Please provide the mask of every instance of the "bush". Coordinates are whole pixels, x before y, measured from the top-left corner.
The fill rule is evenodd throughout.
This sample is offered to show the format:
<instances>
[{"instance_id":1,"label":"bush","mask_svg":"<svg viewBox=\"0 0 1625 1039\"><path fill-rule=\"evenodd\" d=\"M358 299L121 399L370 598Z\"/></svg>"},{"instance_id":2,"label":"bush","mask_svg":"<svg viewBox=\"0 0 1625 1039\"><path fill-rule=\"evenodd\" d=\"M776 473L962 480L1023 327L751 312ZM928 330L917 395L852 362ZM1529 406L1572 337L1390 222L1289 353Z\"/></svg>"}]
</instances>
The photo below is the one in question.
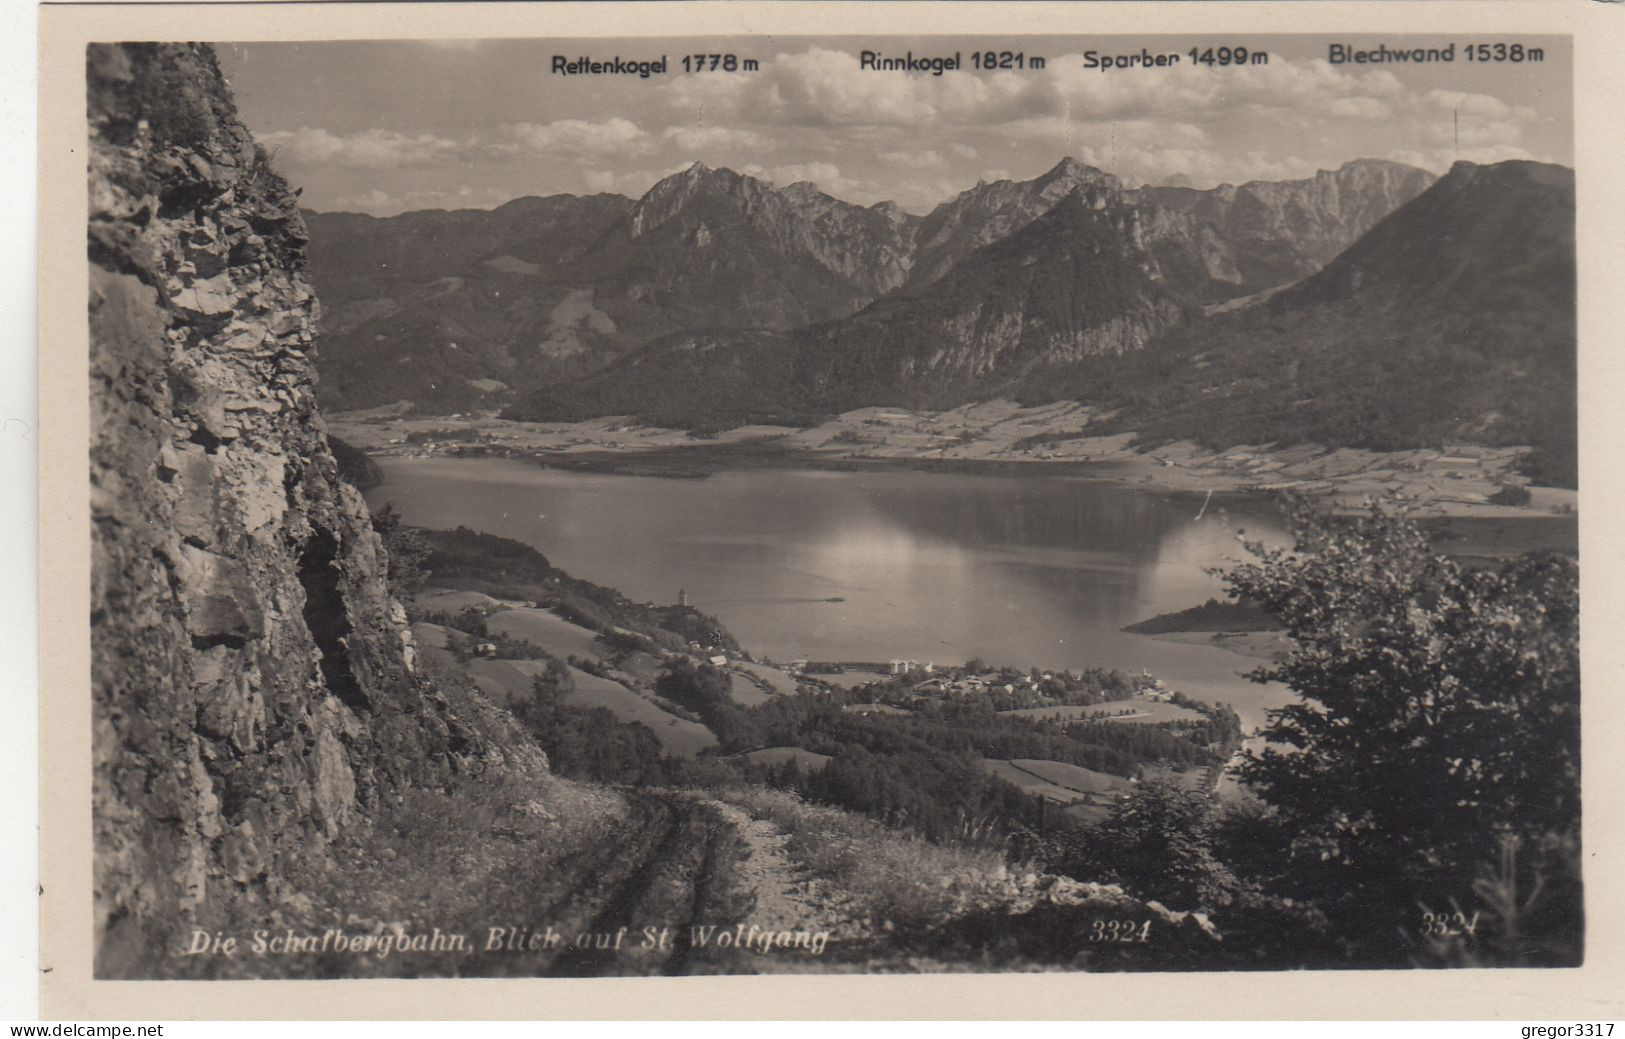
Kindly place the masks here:
<instances>
[{"instance_id":1,"label":"bush","mask_svg":"<svg viewBox=\"0 0 1625 1039\"><path fill-rule=\"evenodd\" d=\"M1423 920L1418 905L1435 908L1472 903L1505 920L1491 886L1473 887L1473 878L1501 871L1507 843L1548 849L1539 868L1547 898L1539 913L1524 913L1517 933L1479 931L1479 949L1499 948L1497 962L1575 963L1581 951L1577 857L1579 826L1578 566L1575 559L1535 552L1493 568L1470 569L1433 552L1420 528L1404 515L1374 504L1363 518L1336 520L1316 515L1300 502L1291 516L1297 544L1292 552L1248 546L1259 559L1226 575L1232 591L1256 600L1280 619L1296 647L1283 663L1255 671L1255 680L1284 682L1302 696L1301 702L1272 712L1264 733L1271 746L1243 763L1242 777L1286 823L1282 892L1313 899L1350 934L1397 957L1413 955Z\"/></svg>"},{"instance_id":2,"label":"bush","mask_svg":"<svg viewBox=\"0 0 1625 1039\"><path fill-rule=\"evenodd\" d=\"M1518 506L1528 504L1531 499L1531 493L1526 486L1511 484L1505 484L1500 486L1498 490L1488 498L1488 502L1499 505Z\"/></svg>"}]
</instances>

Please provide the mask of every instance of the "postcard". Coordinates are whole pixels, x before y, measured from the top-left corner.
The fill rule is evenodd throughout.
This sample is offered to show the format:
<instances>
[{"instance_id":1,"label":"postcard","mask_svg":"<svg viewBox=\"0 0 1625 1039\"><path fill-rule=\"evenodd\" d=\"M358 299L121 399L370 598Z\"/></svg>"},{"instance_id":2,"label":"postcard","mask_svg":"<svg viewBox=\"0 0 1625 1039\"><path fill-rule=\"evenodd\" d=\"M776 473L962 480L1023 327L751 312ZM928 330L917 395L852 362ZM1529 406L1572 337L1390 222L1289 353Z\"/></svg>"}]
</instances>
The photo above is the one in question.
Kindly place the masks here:
<instances>
[{"instance_id":1,"label":"postcard","mask_svg":"<svg viewBox=\"0 0 1625 1039\"><path fill-rule=\"evenodd\" d=\"M1600 4L696 4L64 6L43 10L42 443L45 961L50 1012L82 1016L847 1016L1619 1017L1618 651L1606 516L1622 491L1611 459L1620 148L1613 117L1621 12Z\"/></svg>"}]
</instances>

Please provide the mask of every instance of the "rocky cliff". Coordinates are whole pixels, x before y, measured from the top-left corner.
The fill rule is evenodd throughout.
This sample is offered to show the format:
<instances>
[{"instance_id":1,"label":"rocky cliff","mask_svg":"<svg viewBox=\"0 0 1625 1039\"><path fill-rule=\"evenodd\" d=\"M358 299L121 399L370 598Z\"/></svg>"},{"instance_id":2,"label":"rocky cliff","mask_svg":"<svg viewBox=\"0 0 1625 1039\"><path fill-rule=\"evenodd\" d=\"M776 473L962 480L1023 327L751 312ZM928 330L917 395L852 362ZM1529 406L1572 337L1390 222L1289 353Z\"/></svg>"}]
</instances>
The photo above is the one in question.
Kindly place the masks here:
<instances>
[{"instance_id":1,"label":"rocky cliff","mask_svg":"<svg viewBox=\"0 0 1625 1039\"><path fill-rule=\"evenodd\" d=\"M1424 192L1438 178L1425 170L1389 161L1355 160L1335 170L1321 170L1309 178L1277 182L1255 181L1238 186L1226 184L1206 191L1173 187L1148 187L1135 193L1144 201L1194 219L1222 242L1233 276L1219 279L1233 284L1229 292L1208 293L1214 299L1254 293L1300 279L1320 269L1396 209Z\"/></svg>"},{"instance_id":2,"label":"rocky cliff","mask_svg":"<svg viewBox=\"0 0 1625 1039\"><path fill-rule=\"evenodd\" d=\"M981 183L942 204L921 222L909 285L917 288L941 278L980 247L1015 233L1075 190L1086 188L1110 195L1116 204L1140 207L1145 245L1156 257L1169 284L1194 299L1211 302L1244 296L1292 282L1318 270L1393 210L1423 192L1436 178L1424 170L1388 161L1360 159L1301 180L1224 185L1208 190L1166 186L1129 189L1109 174L1067 157L1046 173L1030 181Z\"/></svg>"},{"instance_id":3,"label":"rocky cliff","mask_svg":"<svg viewBox=\"0 0 1625 1039\"><path fill-rule=\"evenodd\" d=\"M295 193L277 176L240 122L210 49L195 45L97 45L88 50L92 577L96 967L100 977L143 976L194 927L220 927L245 910L273 923L300 903L291 878L323 868L327 844L399 790L490 765L539 772L546 762L475 704L453 707L418 675L404 613L388 592L386 555L358 492L340 481L314 399L316 302L305 276L306 233Z\"/></svg>"},{"instance_id":4,"label":"rocky cliff","mask_svg":"<svg viewBox=\"0 0 1625 1039\"><path fill-rule=\"evenodd\" d=\"M922 221L917 235L918 244L908 283L915 288L936 281L978 249L1015 233L1080 188L1113 193L1121 190L1121 183L1116 177L1067 157L1046 173L1030 181L1007 181L983 182L934 208Z\"/></svg>"},{"instance_id":5,"label":"rocky cliff","mask_svg":"<svg viewBox=\"0 0 1625 1039\"><path fill-rule=\"evenodd\" d=\"M903 284L912 261L913 232L918 220L885 203L867 209L833 198L805 180L780 189L753 177L697 163L658 182L636 203L626 222L625 237L642 239L674 221L683 221L687 240L702 249L707 242L695 241L697 229L709 222L712 235L731 227L746 228L770 241L772 256L809 261L850 285L838 309L824 317L842 314Z\"/></svg>"},{"instance_id":6,"label":"rocky cliff","mask_svg":"<svg viewBox=\"0 0 1625 1039\"><path fill-rule=\"evenodd\" d=\"M866 405L944 407L999 394L1036 368L1137 351L1159 333L1198 314L1151 247L1145 210L1122 202L1112 183L1097 179L1081 182L1040 217L973 253L932 284L888 294L852 316L786 332L685 333L663 338L590 378L536 393L509 411L512 417L543 420L580 419L601 414L635 414L649 421L702 427L754 422L794 422Z\"/></svg>"}]
</instances>

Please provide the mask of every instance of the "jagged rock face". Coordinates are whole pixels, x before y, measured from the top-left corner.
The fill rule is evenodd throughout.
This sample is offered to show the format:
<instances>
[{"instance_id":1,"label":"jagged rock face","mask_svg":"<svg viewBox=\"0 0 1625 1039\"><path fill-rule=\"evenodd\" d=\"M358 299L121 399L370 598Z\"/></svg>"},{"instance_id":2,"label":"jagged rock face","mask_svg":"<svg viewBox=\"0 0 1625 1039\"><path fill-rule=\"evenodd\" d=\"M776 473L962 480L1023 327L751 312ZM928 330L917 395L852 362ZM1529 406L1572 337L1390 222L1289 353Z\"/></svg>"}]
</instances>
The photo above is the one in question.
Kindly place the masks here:
<instances>
[{"instance_id":1,"label":"jagged rock face","mask_svg":"<svg viewBox=\"0 0 1625 1039\"><path fill-rule=\"evenodd\" d=\"M1097 182L1081 185L1014 234L981 248L934 284L886 296L850 317L780 334L748 333L680 334L664 338L587 380L530 399L514 409L513 417L539 419L581 418L588 414L636 413L653 421L691 423L788 420L873 404L941 407L1001 392L1036 367L1137 351L1161 331L1195 314L1149 245L1144 211L1121 203L1110 184Z\"/></svg>"},{"instance_id":2,"label":"jagged rock face","mask_svg":"<svg viewBox=\"0 0 1625 1039\"><path fill-rule=\"evenodd\" d=\"M1250 294L1294 281L1320 269L1391 213L1426 190L1437 179L1427 171L1397 163L1377 160L1356 160L1334 171L1322 170L1307 179L1276 182L1253 181L1239 187L1225 185L1206 191L1172 187L1143 188L1137 193L1143 200L1191 216L1211 230L1229 255L1226 261L1235 278L1235 295Z\"/></svg>"},{"instance_id":3,"label":"jagged rock face","mask_svg":"<svg viewBox=\"0 0 1625 1039\"><path fill-rule=\"evenodd\" d=\"M611 231L586 260L586 269L638 270L642 283L631 286L621 274L621 290L666 298L680 306L708 308L712 312L706 326L788 328L849 313L904 282L910 262L915 219L894 210L860 207L836 199L803 182L780 189L752 177L698 163L655 184L635 205L621 227ZM747 323L737 320L739 314L753 315Z\"/></svg>"},{"instance_id":4,"label":"jagged rock face","mask_svg":"<svg viewBox=\"0 0 1625 1039\"><path fill-rule=\"evenodd\" d=\"M1111 183L1093 180L1078 187L1021 230L977 252L936 283L913 293L880 302L850 319L809 330L805 357L812 385L817 389L867 385L921 403L955 401L978 388L993 387L1034 365L1062 363L1138 350L1159 331L1186 318L1188 310L1149 246L1141 210L1121 204Z\"/></svg>"},{"instance_id":5,"label":"jagged rock face","mask_svg":"<svg viewBox=\"0 0 1625 1039\"><path fill-rule=\"evenodd\" d=\"M490 751L414 673L409 630L386 585L387 562L359 492L339 481L315 402L312 358L317 305L304 273L305 230L295 199L240 123L209 48L195 45L96 45L88 50L92 570L92 658L98 975L127 976L144 973L193 926L207 927L250 905L269 911L295 893L287 881L395 786L462 767L469 754Z\"/></svg>"},{"instance_id":6,"label":"jagged rock face","mask_svg":"<svg viewBox=\"0 0 1625 1039\"><path fill-rule=\"evenodd\" d=\"M627 220L629 237L642 238L668 223L692 214L697 228L709 218L720 227L737 221L767 236L779 252L788 257L806 257L855 286L854 297L874 298L904 283L910 265L916 219L891 206L864 208L835 199L808 182L800 182L778 189L757 179L727 170L714 170L698 163L661 181L637 202Z\"/></svg>"},{"instance_id":7,"label":"jagged rock face","mask_svg":"<svg viewBox=\"0 0 1625 1039\"><path fill-rule=\"evenodd\" d=\"M917 237L918 245L908 283L915 288L934 282L981 247L1009 236L1046 212L1078 188L1093 188L1116 191L1122 186L1116 177L1067 157L1042 176L1031 181L982 183L934 209L921 223Z\"/></svg>"},{"instance_id":8,"label":"jagged rock face","mask_svg":"<svg viewBox=\"0 0 1625 1039\"><path fill-rule=\"evenodd\" d=\"M1111 195L1114 203L1142 207L1146 247L1155 254L1173 286L1198 300L1213 301L1235 298L1291 282L1319 269L1393 210L1423 192L1435 179L1425 171L1393 162L1359 160L1303 180L1225 185L1209 190L1169 187L1125 188L1117 178L1069 158L1033 181L981 184L939 207L922 221L910 284L916 288L937 280L980 247L1016 232L1079 187L1095 188Z\"/></svg>"},{"instance_id":9,"label":"jagged rock face","mask_svg":"<svg viewBox=\"0 0 1625 1039\"><path fill-rule=\"evenodd\" d=\"M576 285L591 285L612 315L620 307L643 306L661 314L662 332L688 328L789 328L854 311L872 296L821 261L807 246L819 239L809 229L796 227L787 202L765 183L725 170L711 170L697 164L656 184L584 257L570 276Z\"/></svg>"}]
</instances>

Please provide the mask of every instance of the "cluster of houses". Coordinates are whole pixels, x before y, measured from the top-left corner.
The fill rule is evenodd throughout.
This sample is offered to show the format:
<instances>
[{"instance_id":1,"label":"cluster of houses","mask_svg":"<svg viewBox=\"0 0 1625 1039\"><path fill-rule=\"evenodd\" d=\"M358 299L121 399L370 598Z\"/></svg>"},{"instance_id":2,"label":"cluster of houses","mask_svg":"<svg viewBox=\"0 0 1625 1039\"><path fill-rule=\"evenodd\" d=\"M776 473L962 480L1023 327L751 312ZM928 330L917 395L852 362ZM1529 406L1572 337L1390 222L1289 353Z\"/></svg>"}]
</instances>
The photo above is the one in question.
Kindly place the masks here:
<instances>
[{"instance_id":1,"label":"cluster of houses","mask_svg":"<svg viewBox=\"0 0 1625 1039\"><path fill-rule=\"evenodd\" d=\"M724 667L728 662L729 658L723 653L717 651L719 647L715 646L705 646L698 642L690 640L687 644L690 653L697 656L705 662L717 667Z\"/></svg>"},{"instance_id":2,"label":"cluster of houses","mask_svg":"<svg viewBox=\"0 0 1625 1039\"><path fill-rule=\"evenodd\" d=\"M989 694L1015 695L1025 693L1035 697L1041 694L1044 684L1052 681L1057 677L1049 672L1016 676L1005 673L990 673L931 677L913 686L910 692L913 699L960 699ZM1147 701L1170 702L1176 693L1159 680L1146 675L1138 694Z\"/></svg>"},{"instance_id":3,"label":"cluster of houses","mask_svg":"<svg viewBox=\"0 0 1625 1039\"><path fill-rule=\"evenodd\" d=\"M914 686L912 692L922 696L946 696L979 694L1000 690L1011 694L1019 687L1035 688L1037 683L1029 676L1024 676L1016 682L1001 682L996 675L973 675L956 678L942 677L930 678Z\"/></svg>"},{"instance_id":4,"label":"cluster of houses","mask_svg":"<svg viewBox=\"0 0 1625 1039\"><path fill-rule=\"evenodd\" d=\"M796 674L809 672L825 674L839 674L855 672L897 677L917 671L932 672L936 669L934 663L899 659L884 662L870 661L844 661L836 662L801 659L789 662L784 668L791 673Z\"/></svg>"}]
</instances>

